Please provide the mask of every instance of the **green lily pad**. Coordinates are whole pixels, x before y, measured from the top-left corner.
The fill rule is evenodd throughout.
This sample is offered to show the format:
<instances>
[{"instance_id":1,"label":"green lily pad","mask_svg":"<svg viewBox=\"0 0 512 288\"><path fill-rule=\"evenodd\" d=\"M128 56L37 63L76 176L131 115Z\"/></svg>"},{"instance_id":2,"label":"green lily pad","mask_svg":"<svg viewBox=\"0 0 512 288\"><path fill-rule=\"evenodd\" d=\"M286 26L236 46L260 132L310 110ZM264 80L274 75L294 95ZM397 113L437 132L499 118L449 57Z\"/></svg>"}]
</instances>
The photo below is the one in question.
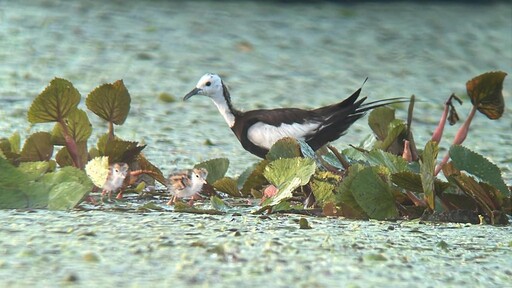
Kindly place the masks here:
<instances>
[{"instance_id":1,"label":"green lily pad","mask_svg":"<svg viewBox=\"0 0 512 288\"><path fill-rule=\"evenodd\" d=\"M483 181L495 187L501 192L504 197L510 197L510 192L501 175L501 170L493 163L481 155L463 146L457 145L452 145L449 150L449 154L456 169L465 171L479 178Z\"/></svg>"},{"instance_id":2,"label":"green lily pad","mask_svg":"<svg viewBox=\"0 0 512 288\"><path fill-rule=\"evenodd\" d=\"M47 161L51 159L53 152L53 145L51 142L51 135L46 132L37 132L31 135L26 139L25 143L21 152L21 161L24 162L43 161Z\"/></svg>"},{"instance_id":3,"label":"green lily pad","mask_svg":"<svg viewBox=\"0 0 512 288\"><path fill-rule=\"evenodd\" d=\"M390 185L385 181L383 180L379 174L379 167L366 167L359 171L351 182L350 189L355 199L359 205L369 217L379 220L396 219L398 216L398 212L396 207L395 200L392 194Z\"/></svg>"},{"instance_id":4,"label":"green lily pad","mask_svg":"<svg viewBox=\"0 0 512 288\"><path fill-rule=\"evenodd\" d=\"M482 74L470 80L466 84L467 92L473 105L477 108L477 110L485 115L490 119L499 119L503 114L505 105L502 92L504 79L507 73L500 71L495 71Z\"/></svg>"},{"instance_id":5,"label":"green lily pad","mask_svg":"<svg viewBox=\"0 0 512 288\"><path fill-rule=\"evenodd\" d=\"M39 94L33 102L28 112L28 122L33 123L58 122L67 117L69 112L75 110L81 99L80 93L74 87L71 82L60 78L54 78L41 94Z\"/></svg>"},{"instance_id":6,"label":"green lily pad","mask_svg":"<svg viewBox=\"0 0 512 288\"><path fill-rule=\"evenodd\" d=\"M127 117L129 112L131 99L129 93L122 80L115 81L117 82L104 84L98 87L91 92L89 94L86 99L86 104L87 108L104 120L119 125L123 124Z\"/></svg>"},{"instance_id":7,"label":"green lily pad","mask_svg":"<svg viewBox=\"0 0 512 288\"><path fill-rule=\"evenodd\" d=\"M229 165L229 160L226 158L214 158L216 159L211 159L197 164L193 167L196 168L205 168L208 172L207 179L206 179L208 183L213 183L219 179L221 179L226 173L228 169Z\"/></svg>"},{"instance_id":8,"label":"green lily pad","mask_svg":"<svg viewBox=\"0 0 512 288\"><path fill-rule=\"evenodd\" d=\"M431 210L435 210L435 187L434 183L435 177L434 173L438 151L438 146L436 141L429 141L425 146L420 163L420 168L421 174L420 174L422 185L423 191L428 205Z\"/></svg>"}]
</instances>

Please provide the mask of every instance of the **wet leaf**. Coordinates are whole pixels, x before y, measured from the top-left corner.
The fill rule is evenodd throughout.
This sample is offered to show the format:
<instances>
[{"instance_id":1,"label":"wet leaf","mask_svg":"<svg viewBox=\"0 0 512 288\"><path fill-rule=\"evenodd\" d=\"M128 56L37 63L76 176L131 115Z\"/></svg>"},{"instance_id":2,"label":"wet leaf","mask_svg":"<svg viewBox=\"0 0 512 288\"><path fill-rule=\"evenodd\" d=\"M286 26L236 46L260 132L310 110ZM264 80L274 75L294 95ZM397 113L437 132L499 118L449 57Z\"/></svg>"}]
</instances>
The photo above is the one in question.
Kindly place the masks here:
<instances>
[{"instance_id":1,"label":"wet leaf","mask_svg":"<svg viewBox=\"0 0 512 288\"><path fill-rule=\"evenodd\" d=\"M58 78L54 78L41 94L39 94L33 102L28 112L28 121L32 123L58 122L67 117L70 112L76 108L80 101L81 97L77 89L73 87L72 83L64 79Z\"/></svg>"},{"instance_id":2,"label":"wet leaf","mask_svg":"<svg viewBox=\"0 0 512 288\"><path fill-rule=\"evenodd\" d=\"M86 142L92 134L92 126L86 113L86 112L80 109L73 109L64 120L66 124L69 135L77 142ZM60 123L56 123L52 132L52 142L56 145L65 145L66 143L62 129L64 129Z\"/></svg>"},{"instance_id":3,"label":"wet leaf","mask_svg":"<svg viewBox=\"0 0 512 288\"><path fill-rule=\"evenodd\" d=\"M438 153L438 146L436 141L430 140L425 146L420 163L420 168L421 174L420 174L422 185L423 191L428 205L431 210L435 210L435 186L434 184L435 176L434 172Z\"/></svg>"},{"instance_id":4,"label":"wet leaf","mask_svg":"<svg viewBox=\"0 0 512 288\"><path fill-rule=\"evenodd\" d=\"M139 154L137 157L137 162L139 166L138 168L141 170L147 171L151 171L152 173L147 175L149 175L154 179L164 185L166 185L167 181L161 170L149 161L143 154Z\"/></svg>"},{"instance_id":5,"label":"wet leaf","mask_svg":"<svg viewBox=\"0 0 512 288\"><path fill-rule=\"evenodd\" d=\"M91 180L94 185L101 188L104 185L109 173L109 160L107 156L97 157L92 159L87 163L85 167L85 171L87 175Z\"/></svg>"},{"instance_id":6,"label":"wet leaf","mask_svg":"<svg viewBox=\"0 0 512 288\"><path fill-rule=\"evenodd\" d=\"M51 142L51 135L46 132L37 132L31 135L26 139L25 143L21 152L21 161L23 162L46 161L50 160L52 156L53 152L53 146Z\"/></svg>"},{"instance_id":7,"label":"wet leaf","mask_svg":"<svg viewBox=\"0 0 512 288\"><path fill-rule=\"evenodd\" d=\"M127 117L130 107L131 97L122 80L118 80L118 81L101 85L92 91L86 98L86 107L101 118L109 122L119 125L123 124Z\"/></svg>"},{"instance_id":8,"label":"wet leaf","mask_svg":"<svg viewBox=\"0 0 512 288\"><path fill-rule=\"evenodd\" d=\"M197 164L193 167L196 168L204 168L208 171L207 180L208 183L215 183L216 180L223 178L226 173L228 169L229 165L229 160L226 158L214 158L216 159L211 159Z\"/></svg>"},{"instance_id":9,"label":"wet leaf","mask_svg":"<svg viewBox=\"0 0 512 288\"><path fill-rule=\"evenodd\" d=\"M292 158L301 156L301 148L299 144L296 139L288 137L279 140L273 145L267 154L266 159L270 161L282 158Z\"/></svg>"},{"instance_id":10,"label":"wet leaf","mask_svg":"<svg viewBox=\"0 0 512 288\"><path fill-rule=\"evenodd\" d=\"M390 185L382 179L378 172L379 172L378 167L366 167L357 174L352 181L350 188L355 199L361 208L372 218L379 220L394 219L398 217L398 213L391 190Z\"/></svg>"},{"instance_id":11,"label":"wet leaf","mask_svg":"<svg viewBox=\"0 0 512 288\"><path fill-rule=\"evenodd\" d=\"M228 177L223 177L213 183L213 187L218 191L225 193L233 197L241 197L242 195L238 189L237 181L232 178Z\"/></svg>"},{"instance_id":12,"label":"wet leaf","mask_svg":"<svg viewBox=\"0 0 512 288\"><path fill-rule=\"evenodd\" d=\"M504 79L507 73L499 71L495 71L482 74L470 80L466 84L467 91L472 103L477 109L479 111L485 115L490 119L498 119L503 115L505 103L502 92Z\"/></svg>"},{"instance_id":13,"label":"wet leaf","mask_svg":"<svg viewBox=\"0 0 512 288\"><path fill-rule=\"evenodd\" d=\"M501 175L500 169L493 163L481 155L463 146L457 145L452 145L449 151L450 157L456 169L465 171L479 178L483 181L486 182L500 190L503 196L510 197L510 192Z\"/></svg>"}]
</instances>

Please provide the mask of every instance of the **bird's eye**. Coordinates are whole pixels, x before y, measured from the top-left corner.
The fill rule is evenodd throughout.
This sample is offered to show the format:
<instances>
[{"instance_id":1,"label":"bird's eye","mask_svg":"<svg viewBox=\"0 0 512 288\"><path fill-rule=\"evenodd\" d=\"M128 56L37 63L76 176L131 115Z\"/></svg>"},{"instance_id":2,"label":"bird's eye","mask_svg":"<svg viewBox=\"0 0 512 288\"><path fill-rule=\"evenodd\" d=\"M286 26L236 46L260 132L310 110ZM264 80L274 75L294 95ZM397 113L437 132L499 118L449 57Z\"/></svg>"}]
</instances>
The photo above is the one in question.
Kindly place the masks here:
<instances>
[{"instance_id":1,"label":"bird's eye","mask_svg":"<svg viewBox=\"0 0 512 288\"><path fill-rule=\"evenodd\" d=\"M211 87L211 82L209 81L204 84L209 87L210 85Z\"/></svg>"}]
</instances>

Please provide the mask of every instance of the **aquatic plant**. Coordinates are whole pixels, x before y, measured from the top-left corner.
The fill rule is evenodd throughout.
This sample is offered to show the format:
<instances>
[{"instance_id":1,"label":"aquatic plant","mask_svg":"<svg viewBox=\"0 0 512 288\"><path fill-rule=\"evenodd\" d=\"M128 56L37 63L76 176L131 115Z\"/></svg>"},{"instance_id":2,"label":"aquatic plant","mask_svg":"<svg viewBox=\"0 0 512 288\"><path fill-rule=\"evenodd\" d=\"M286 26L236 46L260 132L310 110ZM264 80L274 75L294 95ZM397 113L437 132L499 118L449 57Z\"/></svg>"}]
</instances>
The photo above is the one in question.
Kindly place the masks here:
<instances>
[{"instance_id":1,"label":"aquatic plant","mask_svg":"<svg viewBox=\"0 0 512 288\"><path fill-rule=\"evenodd\" d=\"M507 214L512 214L511 194L501 175L500 169L483 156L461 145L468 133L471 121L478 110L491 119L498 119L503 113L502 84L506 74L502 72L491 72L475 77L466 84L473 108L457 134L447 154L441 162L437 162L439 147L446 121L454 125L458 117L453 101L463 102L453 93L447 100L438 127L428 142L418 149L413 136L412 121L415 97L411 97L407 120L397 119L392 108L382 107L375 109L369 114L368 123L374 134L374 140L360 147L352 146L342 151L330 145L315 152L304 141L288 138L281 139L274 144L264 159L251 165L237 177L225 176L229 166L228 158L211 159L194 165L208 170L207 184L202 193L210 196L211 210L176 203L174 211L192 213L220 214L236 210L237 205L257 206L253 213L295 213L365 219L391 220L421 218L425 220L499 224L508 223ZM131 171L122 185L123 189L135 184L141 174L148 174L164 185L166 181L160 170L140 153L146 146L135 142L122 140L115 135L114 125L122 125L128 117L131 101L128 91L121 80L97 87L86 97L86 105L89 110L107 122L107 132L98 139L96 147L87 150L87 144L93 129L86 112L77 108L81 96L69 81L56 78L34 101L28 113L30 123L56 122L54 129L49 132L36 132L29 136L20 150L20 135L16 132L8 138L0 139L0 208L32 208L71 209L79 205L95 187L101 188L113 163L129 163ZM141 198L153 200L168 196L164 188L160 191L141 193ZM158 202L148 201L137 207L141 211L164 210ZM53 152L56 147L61 147L55 156Z\"/></svg>"}]
</instances>

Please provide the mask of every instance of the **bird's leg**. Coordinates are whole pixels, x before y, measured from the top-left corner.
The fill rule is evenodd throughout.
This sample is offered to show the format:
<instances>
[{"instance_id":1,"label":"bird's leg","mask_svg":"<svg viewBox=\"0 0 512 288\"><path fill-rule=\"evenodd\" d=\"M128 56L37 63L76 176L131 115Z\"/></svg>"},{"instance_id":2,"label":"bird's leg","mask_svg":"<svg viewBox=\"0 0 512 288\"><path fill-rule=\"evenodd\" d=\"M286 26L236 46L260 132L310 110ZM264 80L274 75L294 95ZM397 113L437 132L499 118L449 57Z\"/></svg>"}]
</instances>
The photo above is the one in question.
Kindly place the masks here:
<instances>
[{"instance_id":1,"label":"bird's leg","mask_svg":"<svg viewBox=\"0 0 512 288\"><path fill-rule=\"evenodd\" d=\"M174 195L173 196L167 203L167 205L171 206L171 205L175 204L177 197L178 196Z\"/></svg>"},{"instance_id":2,"label":"bird's leg","mask_svg":"<svg viewBox=\"0 0 512 288\"><path fill-rule=\"evenodd\" d=\"M123 199L123 195L124 189L121 188L119 192L116 197L117 200L119 200Z\"/></svg>"}]
</instances>

